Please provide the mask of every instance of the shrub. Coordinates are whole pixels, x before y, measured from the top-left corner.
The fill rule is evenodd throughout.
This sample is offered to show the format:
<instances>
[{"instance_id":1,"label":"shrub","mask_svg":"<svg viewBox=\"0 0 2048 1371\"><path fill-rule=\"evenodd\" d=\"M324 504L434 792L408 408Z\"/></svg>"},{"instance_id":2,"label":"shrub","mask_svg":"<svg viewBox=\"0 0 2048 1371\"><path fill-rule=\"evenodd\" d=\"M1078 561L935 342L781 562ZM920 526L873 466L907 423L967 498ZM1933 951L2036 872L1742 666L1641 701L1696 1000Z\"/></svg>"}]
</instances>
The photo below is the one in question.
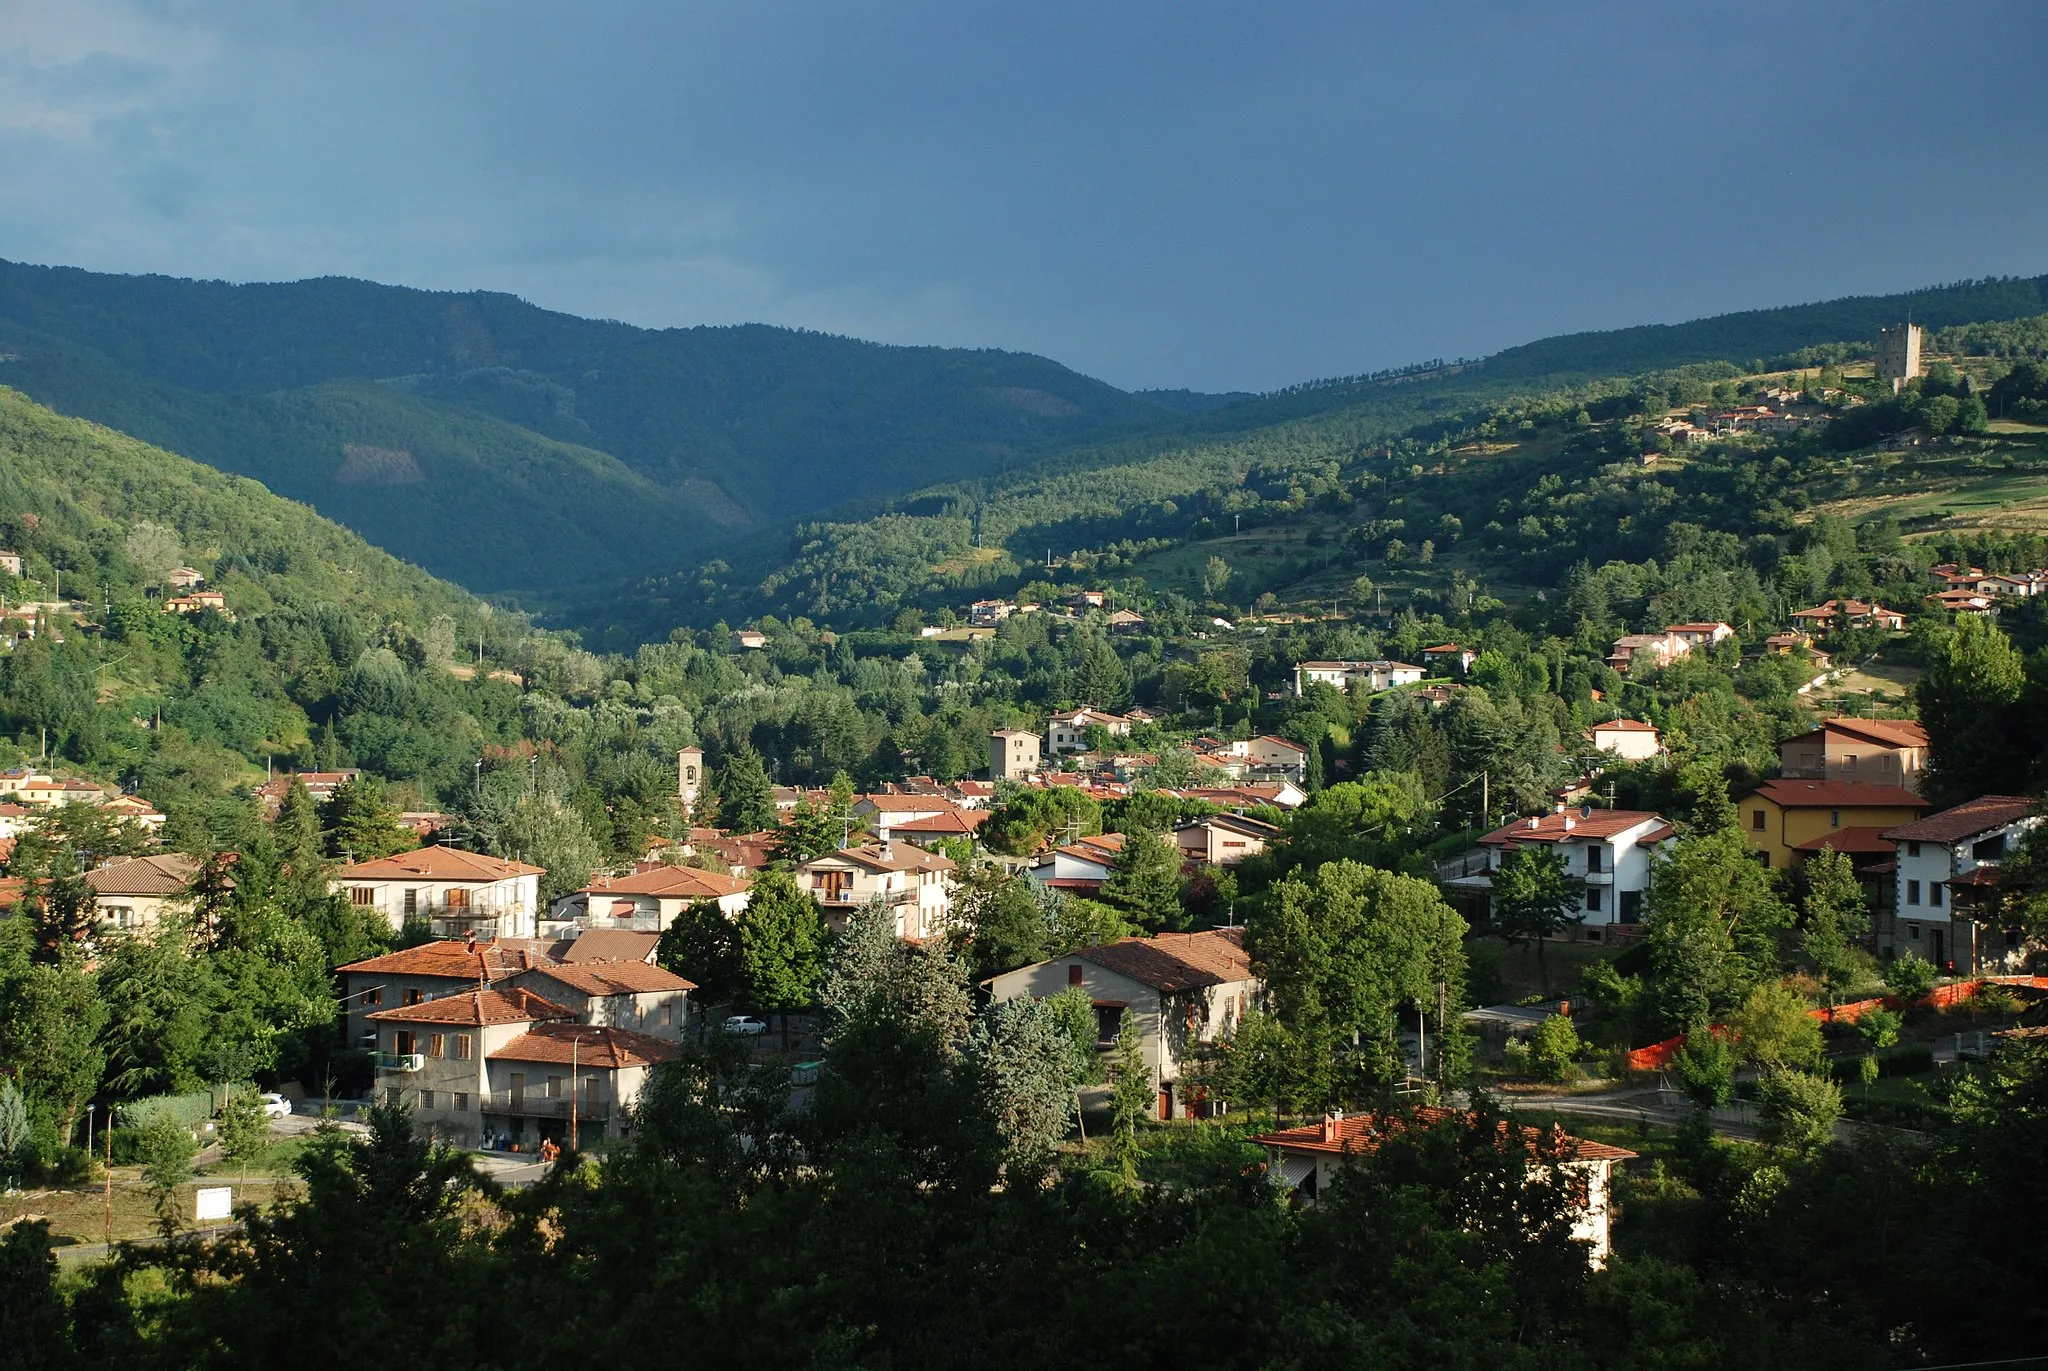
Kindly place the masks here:
<instances>
[{"instance_id":1,"label":"shrub","mask_svg":"<svg viewBox=\"0 0 2048 1371\"><path fill-rule=\"evenodd\" d=\"M1884 967L1884 980L1895 996L1909 1003L1922 999L1932 991L1938 974L1933 964L1909 951Z\"/></svg>"},{"instance_id":2,"label":"shrub","mask_svg":"<svg viewBox=\"0 0 2048 1371\"><path fill-rule=\"evenodd\" d=\"M1834 1126L1842 1112L1842 1093L1840 1087L1826 1077L1796 1070L1784 1069L1769 1071L1757 1083L1760 1129L1767 1141L1795 1152L1811 1152L1825 1146L1832 1138Z\"/></svg>"},{"instance_id":3,"label":"shrub","mask_svg":"<svg viewBox=\"0 0 2048 1371\"><path fill-rule=\"evenodd\" d=\"M1897 1043L1904 1018L1898 1012L1879 1008L1865 1013L1856 1020L1855 1028L1873 1048L1882 1049L1892 1047Z\"/></svg>"},{"instance_id":4,"label":"shrub","mask_svg":"<svg viewBox=\"0 0 2048 1371\"><path fill-rule=\"evenodd\" d=\"M1554 1082L1562 1082L1569 1079L1581 1050L1581 1041L1570 1016L1559 1013L1546 1018L1531 1037L1529 1047L1531 1063L1543 1079Z\"/></svg>"},{"instance_id":5,"label":"shrub","mask_svg":"<svg viewBox=\"0 0 2048 1371\"><path fill-rule=\"evenodd\" d=\"M1824 1051L1819 1023L1808 1013L1809 1003L1787 984L1773 983L1757 986L1730 1019L1729 1025L1736 1033L1743 1058L1769 1070L1786 1067L1810 1067L1818 1064Z\"/></svg>"},{"instance_id":6,"label":"shrub","mask_svg":"<svg viewBox=\"0 0 2048 1371\"><path fill-rule=\"evenodd\" d=\"M1710 1032L1703 1031L1690 1037L1686 1045L1670 1062L1671 1071L1679 1080L1681 1088L1699 1110L1706 1110L1727 1103L1733 1090L1736 1056L1732 1045L1725 1039Z\"/></svg>"}]
</instances>

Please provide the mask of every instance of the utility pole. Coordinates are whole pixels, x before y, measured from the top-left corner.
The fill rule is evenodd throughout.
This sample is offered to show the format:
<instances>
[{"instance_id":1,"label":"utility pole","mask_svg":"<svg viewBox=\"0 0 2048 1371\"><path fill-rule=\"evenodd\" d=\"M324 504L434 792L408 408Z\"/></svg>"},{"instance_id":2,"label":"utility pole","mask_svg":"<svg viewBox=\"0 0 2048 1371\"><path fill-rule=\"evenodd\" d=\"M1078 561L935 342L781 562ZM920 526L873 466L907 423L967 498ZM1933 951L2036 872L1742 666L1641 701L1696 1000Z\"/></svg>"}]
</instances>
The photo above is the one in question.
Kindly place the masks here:
<instances>
[{"instance_id":1,"label":"utility pole","mask_svg":"<svg viewBox=\"0 0 2048 1371\"><path fill-rule=\"evenodd\" d=\"M580 1035L572 1035L572 1085L570 1102L571 1152L577 1151L579 1144L578 1112Z\"/></svg>"}]
</instances>

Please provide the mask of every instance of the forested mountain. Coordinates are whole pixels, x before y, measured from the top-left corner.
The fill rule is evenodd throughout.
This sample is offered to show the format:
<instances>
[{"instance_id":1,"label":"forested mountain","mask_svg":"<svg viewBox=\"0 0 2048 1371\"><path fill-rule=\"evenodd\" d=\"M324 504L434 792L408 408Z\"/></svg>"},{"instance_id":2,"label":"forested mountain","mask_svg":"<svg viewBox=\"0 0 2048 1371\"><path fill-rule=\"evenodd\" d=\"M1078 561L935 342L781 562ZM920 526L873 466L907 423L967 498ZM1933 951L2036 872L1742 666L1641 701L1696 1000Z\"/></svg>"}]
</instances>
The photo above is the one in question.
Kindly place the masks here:
<instances>
[{"instance_id":1,"label":"forested mountain","mask_svg":"<svg viewBox=\"0 0 2048 1371\"><path fill-rule=\"evenodd\" d=\"M1001 470L1035 448L1172 417L1172 407L1125 394L1039 357L994 351L891 347L767 326L650 330L557 314L496 293L432 293L340 279L246 286L0 263L0 352L9 384L63 411L107 423L310 503L402 556L477 588L545 591L675 561L675 546L924 483L935 469L969 475Z\"/></svg>"},{"instance_id":2,"label":"forested mountain","mask_svg":"<svg viewBox=\"0 0 2048 1371\"><path fill-rule=\"evenodd\" d=\"M1402 372L1314 383L1190 417L1181 427L1077 447L1000 477L950 482L801 526L790 539L760 539L586 614L609 640L628 641L666 624L763 613L880 621L906 606L935 607L1044 572L1047 559L1104 573L1157 571L1157 554L1279 522L1294 524L1294 540L1343 540L1350 524L1395 521L1418 544L1415 502L1476 532L1563 456L1582 454L1588 470L1641 453L1633 432L1610 445L1585 432L1565 455L1558 426L1579 428L1682 404L1734 398L1738 378L1775 369L1786 381L1827 364L1866 358L1875 328L1908 316L1946 327L1928 345L2002 357L2023 357L2034 334L2019 316L2048 310L2048 277L1985 282L1549 340L1475 362L1436 363ZM1660 478L1646 484L1655 515L1593 530L1600 544L1569 546L1547 536L1525 551L1497 540L1487 572L1502 572L1500 548L1530 585L1550 584L1577 555L1649 556L1664 522L1684 517L1672 502L1703 498ZM1345 558L1327 550L1296 558L1300 566ZM1737 523L1764 517L1763 499ZM1392 526L1367 541L1399 535Z\"/></svg>"}]
</instances>

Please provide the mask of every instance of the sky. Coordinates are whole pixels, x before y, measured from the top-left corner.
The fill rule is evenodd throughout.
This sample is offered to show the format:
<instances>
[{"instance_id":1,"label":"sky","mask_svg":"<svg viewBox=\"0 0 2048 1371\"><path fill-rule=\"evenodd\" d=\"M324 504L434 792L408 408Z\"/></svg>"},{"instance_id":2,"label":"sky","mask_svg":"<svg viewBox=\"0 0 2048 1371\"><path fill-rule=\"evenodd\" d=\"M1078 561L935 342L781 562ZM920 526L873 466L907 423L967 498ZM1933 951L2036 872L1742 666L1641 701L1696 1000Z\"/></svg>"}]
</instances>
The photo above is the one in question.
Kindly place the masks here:
<instances>
[{"instance_id":1,"label":"sky","mask_svg":"<svg viewBox=\"0 0 2048 1371\"><path fill-rule=\"evenodd\" d=\"M207 3L203 0L0 0L0 258L243 281L344 274L423 288L506 290L553 309L659 327L758 321L900 343L998 347L1041 353L1123 387L1257 390L1443 356L1479 355L1539 337L1994 275L2048 273L2048 5L2036 0L1916 3L1206 3L599 0Z\"/></svg>"}]
</instances>

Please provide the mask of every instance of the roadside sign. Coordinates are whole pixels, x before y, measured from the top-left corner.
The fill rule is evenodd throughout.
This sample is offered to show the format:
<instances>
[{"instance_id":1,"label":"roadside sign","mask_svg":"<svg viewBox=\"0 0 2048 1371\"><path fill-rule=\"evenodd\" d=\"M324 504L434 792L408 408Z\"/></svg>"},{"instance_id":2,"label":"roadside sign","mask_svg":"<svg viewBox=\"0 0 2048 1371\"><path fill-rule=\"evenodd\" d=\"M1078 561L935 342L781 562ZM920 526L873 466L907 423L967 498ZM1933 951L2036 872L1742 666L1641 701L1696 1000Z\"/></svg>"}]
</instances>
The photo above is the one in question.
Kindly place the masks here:
<instances>
[{"instance_id":1,"label":"roadside sign","mask_svg":"<svg viewBox=\"0 0 2048 1371\"><path fill-rule=\"evenodd\" d=\"M197 1189L195 1199L195 1222L205 1222L211 1220L226 1220L232 1217L232 1187L204 1187Z\"/></svg>"}]
</instances>

